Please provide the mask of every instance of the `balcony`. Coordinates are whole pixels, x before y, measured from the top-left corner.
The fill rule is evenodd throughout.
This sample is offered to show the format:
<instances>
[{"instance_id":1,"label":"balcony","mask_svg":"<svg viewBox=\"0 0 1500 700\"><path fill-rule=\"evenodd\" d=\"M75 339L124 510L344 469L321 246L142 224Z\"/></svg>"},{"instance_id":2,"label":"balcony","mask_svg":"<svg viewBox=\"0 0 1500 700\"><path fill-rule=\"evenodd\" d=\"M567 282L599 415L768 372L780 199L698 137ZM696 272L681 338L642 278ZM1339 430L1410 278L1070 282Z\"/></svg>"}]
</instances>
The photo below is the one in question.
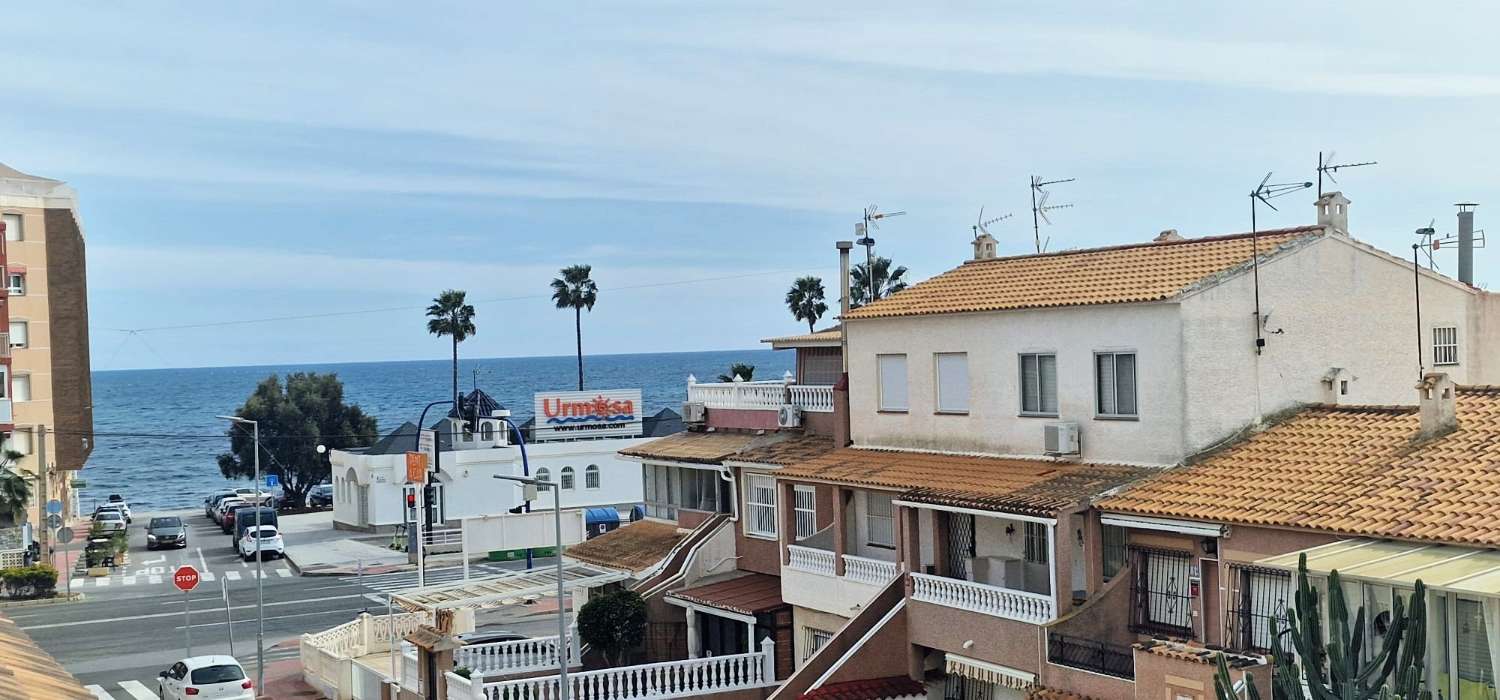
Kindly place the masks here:
<instances>
[{"instance_id":1,"label":"balcony","mask_svg":"<svg viewBox=\"0 0 1500 700\"><path fill-rule=\"evenodd\" d=\"M799 545L788 545L788 562L782 572L782 596L787 603L834 614L847 615L851 609L865 602L900 574L900 566L895 562L847 554L839 555L832 551ZM840 575L838 565L841 561L843 565Z\"/></svg>"},{"instance_id":2,"label":"balcony","mask_svg":"<svg viewBox=\"0 0 1500 700\"><path fill-rule=\"evenodd\" d=\"M1053 596L1012 589L964 580L911 572L913 600L981 613L1001 618L1033 624L1045 624L1056 617Z\"/></svg>"},{"instance_id":3,"label":"balcony","mask_svg":"<svg viewBox=\"0 0 1500 700\"><path fill-rule=\"evenodd\" d=\"M764 410L778 410L781 406L789 404L797 406L806 412L832 413L833 409L833 387L829 385L795 385L789 374L781 380L759 381L742 381L714 383L698 383L694 377L689 377L687 401L700 403L711 409Z\"/></svg>"},{"instance_id":4,"label":"balcony","mask_svg":"<svg viewBox=\"0 0 1500 700\"><path fill-rule=\"evenodd\" d=\"M1048 661L1053 664L1075 668L1128 680L1135 680L1133 650L1128 646L1093 640L1077 638L1054 633L1048 635Z\"/></svg>"},{"instance_id":5,"label":"balcony","mask_svg":"<svg viewBox=\"0 0 1500 700\"><path fill-rule=\"evenodd\" d=\"M701 696L771 687L777 684L774 668L774 642L768 637L755 652L570 673L568 677L567 697L577 700L666 700L672 698ZM449 697L455 700L505 700L516 699L549 700L562 696L558 675L493 682L466 679L447 673Z\"/></svg>"},{"instance_id":6,"label":"balcony","mask_svg":"<svg viewBox=\"0 0 1500 700\"><path fill-rule=\"evenodd\" d=\"M486 644L466 645L454 651L454 666L470 669L472 678L512 675L554 670L558 667L559 647L557 635ZM579 650L575 631L570 630L567 650L570 667L579 665Z\"/></svg>"}]
</instances>

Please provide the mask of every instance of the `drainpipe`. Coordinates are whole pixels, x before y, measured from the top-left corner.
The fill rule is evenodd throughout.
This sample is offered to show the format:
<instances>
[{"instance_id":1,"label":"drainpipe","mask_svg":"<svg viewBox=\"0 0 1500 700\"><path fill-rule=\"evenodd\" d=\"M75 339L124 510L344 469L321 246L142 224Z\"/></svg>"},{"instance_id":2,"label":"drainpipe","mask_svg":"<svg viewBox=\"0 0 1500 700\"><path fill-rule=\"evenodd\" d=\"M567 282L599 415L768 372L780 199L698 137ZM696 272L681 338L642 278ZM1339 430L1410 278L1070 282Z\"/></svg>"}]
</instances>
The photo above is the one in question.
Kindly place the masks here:
<instances>
[{"instance_id":1,"label":"drainpipe","mask_svg":"<svg viewBox=\"0 0 1500 700\"><path fill-rule=\"evenodd\" d=\"M721 465L720 475L721 479L729 484L730 488L731 501L730 522L738 523L739 518L738 503L737 484L730 467Z\"/></svg>"}]
</instances>

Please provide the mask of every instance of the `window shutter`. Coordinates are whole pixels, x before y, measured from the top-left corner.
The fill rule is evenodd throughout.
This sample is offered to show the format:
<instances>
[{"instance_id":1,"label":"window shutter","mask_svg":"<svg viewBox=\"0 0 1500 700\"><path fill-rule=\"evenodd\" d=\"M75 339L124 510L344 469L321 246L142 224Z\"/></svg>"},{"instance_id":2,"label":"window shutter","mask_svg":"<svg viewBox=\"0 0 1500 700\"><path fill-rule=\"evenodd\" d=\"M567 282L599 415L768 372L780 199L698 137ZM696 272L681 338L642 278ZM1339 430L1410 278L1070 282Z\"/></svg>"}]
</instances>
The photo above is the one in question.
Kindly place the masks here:
<instances>
[{"instance_id":1,"label":"window shutter","mask_svg":"<svg viewBox=\"0 0 1500 700\"><path fill-rule=\"evenodd\" d=\"M1135 364L1136 356L1132 354L1116 354L1115 359L1116 389L1116 413L1123 415L1135 415L1137 411L1136 380Z\"/></svg>"},{"instance_id":2,"label":"window shutter","mask_svg":"<svg viewBox=\"0 0 1500 700\"><path fill-rule=\"evenodd\" d=\"M936 369L938 380L938 410L945 411L965 412L969 410L969 383L967 357L965 353L945 353L936 355Z\"/></svg>"},{"instance_id":3,"label":"window shutter","mask_svg":"<svg viewBox=\"0 0 1500 700\"><path fill-rule=\"evenodd\" d=\"M1043 355L1038 358L1040 385L1040 410L1044 413L1058 413L1058 404L1056 366L1056 355Z\"/></svg>"},{"instance_id":4,"label":"window shutter","mask_svg":"<svg viewBox=\"0 0 1500 700\"><path fill-rule=\"evenodd\" d=\"M908 406L906 355L880 355L878 363L880 390L879 404L881 410L904 411Z\"/></svg>"},{"instance_id":5,"label":"window shutter","mask_svg":"<svg viewBox=\"0 0 1500 700\"><path fill-rule=\"evenodd\" d=\"M1109 354L1098 354L1096 358L1096 376L1097 412L1101 414L1112 415L1116 413L1116 401L1114 371L1114 356Z\"/></svg>"},{"instance_id":6,"label":"window shutter","mask_svg":"<svg viewBox=\"0 0 1500 700\"><path fill-rule=\"evenodd\" d=\"M1022 369L1021 375L1022 391L1022 412L1041 412L1038 389L1038 357L1034 355L1023 355L1021 359Z\"/></svg>"}]
</instances>

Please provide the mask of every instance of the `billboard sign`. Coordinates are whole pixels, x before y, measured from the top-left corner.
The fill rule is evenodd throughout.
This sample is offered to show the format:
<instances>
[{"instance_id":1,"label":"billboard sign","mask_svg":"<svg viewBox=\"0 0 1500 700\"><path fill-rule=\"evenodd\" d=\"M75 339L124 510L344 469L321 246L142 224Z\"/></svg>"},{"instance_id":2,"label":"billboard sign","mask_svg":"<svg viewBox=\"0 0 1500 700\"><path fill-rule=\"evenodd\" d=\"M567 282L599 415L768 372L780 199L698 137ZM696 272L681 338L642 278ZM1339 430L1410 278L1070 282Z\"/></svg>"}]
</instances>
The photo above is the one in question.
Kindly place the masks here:
<instances>
[{"instance_id":1,"label":"billboard sign","mask_svg":"<svg viewBox=\"0 0 1500 700\"><path fill-rule=\"evenodd\" d=\"M534 395L535 425L534 436L537 441L605 437L639 437L642 433L643 410L641 389L617 389L600 391L542 392Z\"/></svg>"}]
</instances>

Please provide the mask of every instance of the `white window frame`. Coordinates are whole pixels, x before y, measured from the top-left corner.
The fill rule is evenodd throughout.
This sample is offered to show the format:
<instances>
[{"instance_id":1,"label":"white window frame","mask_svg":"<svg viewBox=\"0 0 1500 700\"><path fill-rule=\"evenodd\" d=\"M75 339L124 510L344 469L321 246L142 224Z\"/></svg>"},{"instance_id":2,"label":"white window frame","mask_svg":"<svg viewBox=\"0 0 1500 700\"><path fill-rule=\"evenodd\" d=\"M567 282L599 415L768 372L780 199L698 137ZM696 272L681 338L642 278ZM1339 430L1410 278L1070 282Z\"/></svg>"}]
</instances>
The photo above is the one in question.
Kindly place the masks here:
<instances>
[{"instance_id":1,"label":"white window frame","mask_svg":"<svg viewBox=\"0 0 1500 700\"><path fill-rule=\"evenodd\" d=\"M7 272L7 291L9 295L21 296L25 296L25 274L16 272Z\"/></svg>"},{"instance_id":2,"label":"white window frame","mask_svg":"<svg viewBox=\"0 0 1500 700\"><path fill-rule=\"evenodd\" d=\"M17 242L25 240L25 219L24 215L18 212L4 212L0 214L0 221L6 222L6 230L4 233L5 240L11 242ZM13 231L11 224L13 221L16 225Z\"/></svg>"},{"instance_id":3,"label":"white window frame","mask_svg":"<svg viewBox=\"0 0 1500 700\"><path fill-rule=\"evenodd\" d=\"M761 473L746 472L744 476L744 494L745 508L744 531L747 536L775 540L778 536L778 517L776 499L776 484L774 476ZM770 500L763 500L768 496Z\"/></svg>"},{"instance_id":4,"label":"white window frame","mask_svg":"<svg viewBox=\"0 0 1500 700\"><path fill-rule=\"evenodd\" d=\"M560 471L559 480L560 486L562 490L574 490L576 483L576 473L573 467L569 466L563 466Z\"/></svg>"},{"instance_id":5,"label":"white window frame","mask_svg":"<svg viewBox=\"0 0 1500 700\"><path fill-rule=\"evenodd\" d=\"M533 474L533 478L539 481L550 481L551 474L549 469L546 467L539 467ZM538 490L543 491L547 491L551 489L551 485L541 484L537 484Z\"/></svg>"},{"instance_id":6,"label":"white window frame","mask_svg":"<svg viewBox=\"0 0 1500 700\"><path fill-rule=\"evenodd\" d=\"M1027 563L1038 564L1048 564L1050 560L1050 552L1048 530L1050 525L1028 521L1023 523L1023 558Z\"/></svg>"},{"instance_id":7,"label":"white window frame","mask_svg":"<svg viewBox=\"0 0 1500 700\"><path fill-rule=\"evenodd\" d=\"M895 521L896 507L894 503L894 495L888 492L876 491L865 491L866 544L873 547L888 549L895 549ZM877 539L877 533L889 533L889 541L882 541ZM875 506L880 503L884 504L884 513L877 513Z\"/></svg>"},{"instance_id":8,"label":"white window frame","mask_svg":"<svg viewBox=\"0 0 1500 700\"><path fill-rule=\"evenodd\" d=\"M966 352L934 353L934 385L936 413L965 415L969 413L971 396L969 365ZM951 372L962 371L961 386L955 386L951 392L944 393L945 382L945 359ZM951 383L958 384L958 377L954 376Z\"/></svg>"},{"instance_id":9,"label":"white window frame","mask_svg":"<svg viewBox=\"0 0 1500 700\"><path fill-rule=\"evenodd\" d=\"M898 353L877 354L877 375L879 411L908 413L910 400L907 355ZM887 371L891 371L891 381L900 380L900 394L898 402L893 386L889 392L887 386ZM899 376L897 376L895 367L887 368L887 362L895 363L899 361Z\"/></svg>"},{"instance_id":10,"label":"white window frame","mask_svg":"<svg viewBox=\"0 0 1500 700\"><path fill-rule=\"evenodd\" d=\"M1140 401L1138 356L1135 350L1099 351L1094 352L1093 365L1095 404L1095 418L1107 420L1115 419L1130 420L1138 419L1140 414ZM1133 409L1132 413L1119 411L1120 375L1117 359L1122 356L1131 356L1131 385ZM1110 358L1111 399L1115 411L1105 411L1105 397L1100 393L1101 379L1100 359L1106 356Z\"/></svg>"},{"instance_id":11,"label":"white window frame","mask_svg":"<svg viewBox=\"0 0 1500 700\"><path fill-rule=\"evenodd\" d=\"M601 478L600 469L597 464L590 464L584 469L585 479L585 488L595 490L601 488Z\"/></svg>"},{"instance_id":12,"label":"white window frame","mask_svg":"<svg viewBox=\"0 0 1500 700\"><path fill-rule=\"evenodd\" d=\"M1018 397L1021 416L1054 418L1059 416L1059 408L1057 372L1057 356L1055 352L1028 352L1018 354ZM1036 380L1030 390L1035 392L1036 401L1035 408L1027 409L1027 393L1026 364L1029 358L1036 366ZM1051 385L1052 391L1050 411L1043 389L1046 383L1043 379L1043 358L1051 358L1052 380Z\"/></svg>"},{"instance_id":13,"label":"white window frame","mask_svg":"<svg viewBox=\"0 0 1500 700\"><path fill-rule=\"evenodd\" d=\"M1432 339L1433 361L1434 366L1455 365L1460 364L1459 353L1458 326L1454 325L1445 325L1432 327Z\"/></svg>"},{"instance_id":14,"label":"white window frame","mask_svg":"<svg viewBox=\"0 0 1500 700\"><path fill-rule=\"evenodd\" d=\"M824 646L832 639L833 633L829 631L808 626L803 628L804 636L804 652L803 661L804 663L811 658Z\"/></svg>"},{"instance_id":15,"label":"white window frame","mask_svg":"<svg viewBox=\"0 0 1500 700\"><path fill-rule=\"evenodd\" d=\"M816 487L807 485L794 485L794 492L795 534L796 540L802 540L817 533Z\"/></svg>"},{"instance_id":16,"label":"white window frame","mask_svg":"<svg viewBox=\"0 0 1500 700\"><path fill-rule=\"evenodd\" d=\"M33 455L35 450L34 439L35 437L33 429L29 427L16 426L12 431L11 435L4 442L3 449L15 449L25 455ZM15 444L15 437L20 434L26 435L24 449L16 449Z\"/></svg>"},{"instance_id":17,"label":"white window frame","mask_svg":"<svg viewBox=\"0 0 1500 700\"><path fill-rule=\"evenodd\" d=\"M29 347L29 340L30 332L28 320L19 320L11 319L7 328L7 331L12 348L24 349ZM16 343L16 334L13 329L16 325L20 325L22 329L23 342Z\"/></svg>"},{"instance_id":18,"label":"white window frame","mask_svg":"<svg viewBox=\"0 0 1500 700\"><path fill-rule=\"evenodd\" d=\"M10 389L8 393L12 400L18 402L32 401L32 389L31 374L26 372L21 372L12 374L10 381ZM15 389L16 383L23 380L26 387L24 399L21 395L23 393Z\"/></svg>"}]
</instances>

